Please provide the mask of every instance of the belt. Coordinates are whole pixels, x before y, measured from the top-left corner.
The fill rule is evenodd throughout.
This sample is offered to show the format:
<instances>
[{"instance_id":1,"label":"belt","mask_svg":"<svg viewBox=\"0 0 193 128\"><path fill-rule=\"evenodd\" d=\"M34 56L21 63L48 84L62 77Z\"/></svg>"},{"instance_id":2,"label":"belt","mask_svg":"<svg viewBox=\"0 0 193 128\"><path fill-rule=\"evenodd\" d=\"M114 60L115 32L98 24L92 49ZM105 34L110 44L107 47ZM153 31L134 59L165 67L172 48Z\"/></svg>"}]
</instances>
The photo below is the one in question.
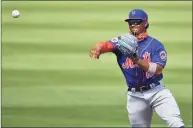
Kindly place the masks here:
<instances>
[{"instance_id":1,"label":"belt","mask_svg":"<svg viewBox=\"0 0 193 128\"><path fill-rule=\"evenodd\" d=\"M161 84L159 83L161 82L155 82L157 83L152 83L148 85L140 86L135 87L137 88L133 88L129 87L127 91L138 92L144 92L149 90Z\"/></svg>"}]
</instances>

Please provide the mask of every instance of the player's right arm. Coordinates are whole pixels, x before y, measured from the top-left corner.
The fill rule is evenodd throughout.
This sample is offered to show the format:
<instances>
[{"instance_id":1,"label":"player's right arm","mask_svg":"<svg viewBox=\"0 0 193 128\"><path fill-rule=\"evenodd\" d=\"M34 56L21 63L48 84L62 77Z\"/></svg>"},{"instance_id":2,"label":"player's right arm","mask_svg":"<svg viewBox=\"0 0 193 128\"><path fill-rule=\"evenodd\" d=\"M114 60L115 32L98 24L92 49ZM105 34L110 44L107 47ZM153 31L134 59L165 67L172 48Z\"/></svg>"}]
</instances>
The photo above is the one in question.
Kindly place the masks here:
<instances>
[{"instance_id":1,"label":"player's right arm","mask_svg":"<svg viewBox=\"0 0 193 128\"><path fill-rule=\"evenodd\" d=\"M116 48L116 44L118 40L116 39L118 38L113 38L112 40L101 42L96 43L92 49L90 51L90 58L93 59L91 58L98 59L99 59L100 55L104 53L111 52L113 52Z\"/></svg>"},{"instance_id":2,"label":"player's right arm","mask_svg":"<svg viewBox=\"0 0 193 128\"><path fill-rule=\"evenodd\" d=\"M137 57L137 58L132 59L133 62L139 66L146 72L149 74L150 74L150 76L156 75L160 75L162 72L162 71L166 64L167 60L167 53L164 47L161 43L157 43L159 44L155 45L155 49L156 48L153 55L151 59L151 62L146 61L141 59Z\"/></svg>"}]
</instances>

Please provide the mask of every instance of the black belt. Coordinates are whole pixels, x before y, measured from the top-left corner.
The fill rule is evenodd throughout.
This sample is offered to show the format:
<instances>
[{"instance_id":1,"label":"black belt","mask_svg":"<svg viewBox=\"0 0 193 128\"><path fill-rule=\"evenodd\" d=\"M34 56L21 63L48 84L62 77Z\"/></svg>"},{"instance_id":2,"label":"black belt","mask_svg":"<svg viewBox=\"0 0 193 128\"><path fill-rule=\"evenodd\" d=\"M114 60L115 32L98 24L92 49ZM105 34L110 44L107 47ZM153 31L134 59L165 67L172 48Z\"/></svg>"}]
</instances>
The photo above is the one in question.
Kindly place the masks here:
<instances>
[{"instance_id":1,"label":"black belt","mask_svg":"<svg viewBox=\"0 0 193 128\"><path fill-rule=\"evenodd\" d=\"M135 88L130 87L129 86L128 91L138 92L142 92L147 91L161 84L159 83L161 82L155 82L157 83L153 83L148 85L142 86L138 86Z\"/></svg>"}]
</instances>

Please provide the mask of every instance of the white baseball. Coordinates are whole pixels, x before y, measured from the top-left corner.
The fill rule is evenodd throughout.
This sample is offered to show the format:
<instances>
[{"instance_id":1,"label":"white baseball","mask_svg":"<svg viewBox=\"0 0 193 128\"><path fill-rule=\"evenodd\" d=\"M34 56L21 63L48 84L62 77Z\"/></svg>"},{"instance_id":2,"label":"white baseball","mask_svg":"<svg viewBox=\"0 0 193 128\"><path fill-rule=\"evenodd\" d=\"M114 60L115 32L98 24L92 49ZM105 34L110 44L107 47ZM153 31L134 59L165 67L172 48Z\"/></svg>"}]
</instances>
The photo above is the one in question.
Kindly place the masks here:
<instances>
[{"instance_id":1,"label":"white baseball","mask_svg":"<svg viewBox=\"0 0 193 128\"><path fill-rule=\"evenodd\" d=\"M20 16L20 12L18 10L14 10L12 11L12 15L14 18L18 18Z\"/></svg>"}]
</instances>

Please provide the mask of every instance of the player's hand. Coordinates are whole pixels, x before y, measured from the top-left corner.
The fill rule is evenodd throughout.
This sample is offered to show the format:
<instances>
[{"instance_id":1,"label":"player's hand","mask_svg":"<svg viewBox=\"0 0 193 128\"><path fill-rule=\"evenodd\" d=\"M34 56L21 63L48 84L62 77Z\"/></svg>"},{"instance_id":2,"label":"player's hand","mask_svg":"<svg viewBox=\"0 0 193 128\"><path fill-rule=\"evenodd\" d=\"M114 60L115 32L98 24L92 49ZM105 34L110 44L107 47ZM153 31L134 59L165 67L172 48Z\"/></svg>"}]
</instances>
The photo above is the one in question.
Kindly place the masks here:
<instances>
[{"instance_id":1,"label":"player's hand","mask_svg":"<svg viewBox=\"0 0 193 128\"><path fill-rule=\"evenodd\" d=\"M100 53L101 55L102 44L98 43L96 43L92 49L90 51L90 55L89 55L91 59L94 58L95 59L99 59Z\"/></svg>"},{"instance_id":2,"label":"player's hand","mask_svg":"<svg viewBox=\"0 0 193 128\"><path fill-rule=\"evenodd\" d=\"M118 38L118 42L117 46L118 44L118 49L123 55L128 57L132 59L136 58L137 56L137 49L138 47L137 38L130 34L125 34L127 35L123 35Z\"/></svg>"}]
</instances>

